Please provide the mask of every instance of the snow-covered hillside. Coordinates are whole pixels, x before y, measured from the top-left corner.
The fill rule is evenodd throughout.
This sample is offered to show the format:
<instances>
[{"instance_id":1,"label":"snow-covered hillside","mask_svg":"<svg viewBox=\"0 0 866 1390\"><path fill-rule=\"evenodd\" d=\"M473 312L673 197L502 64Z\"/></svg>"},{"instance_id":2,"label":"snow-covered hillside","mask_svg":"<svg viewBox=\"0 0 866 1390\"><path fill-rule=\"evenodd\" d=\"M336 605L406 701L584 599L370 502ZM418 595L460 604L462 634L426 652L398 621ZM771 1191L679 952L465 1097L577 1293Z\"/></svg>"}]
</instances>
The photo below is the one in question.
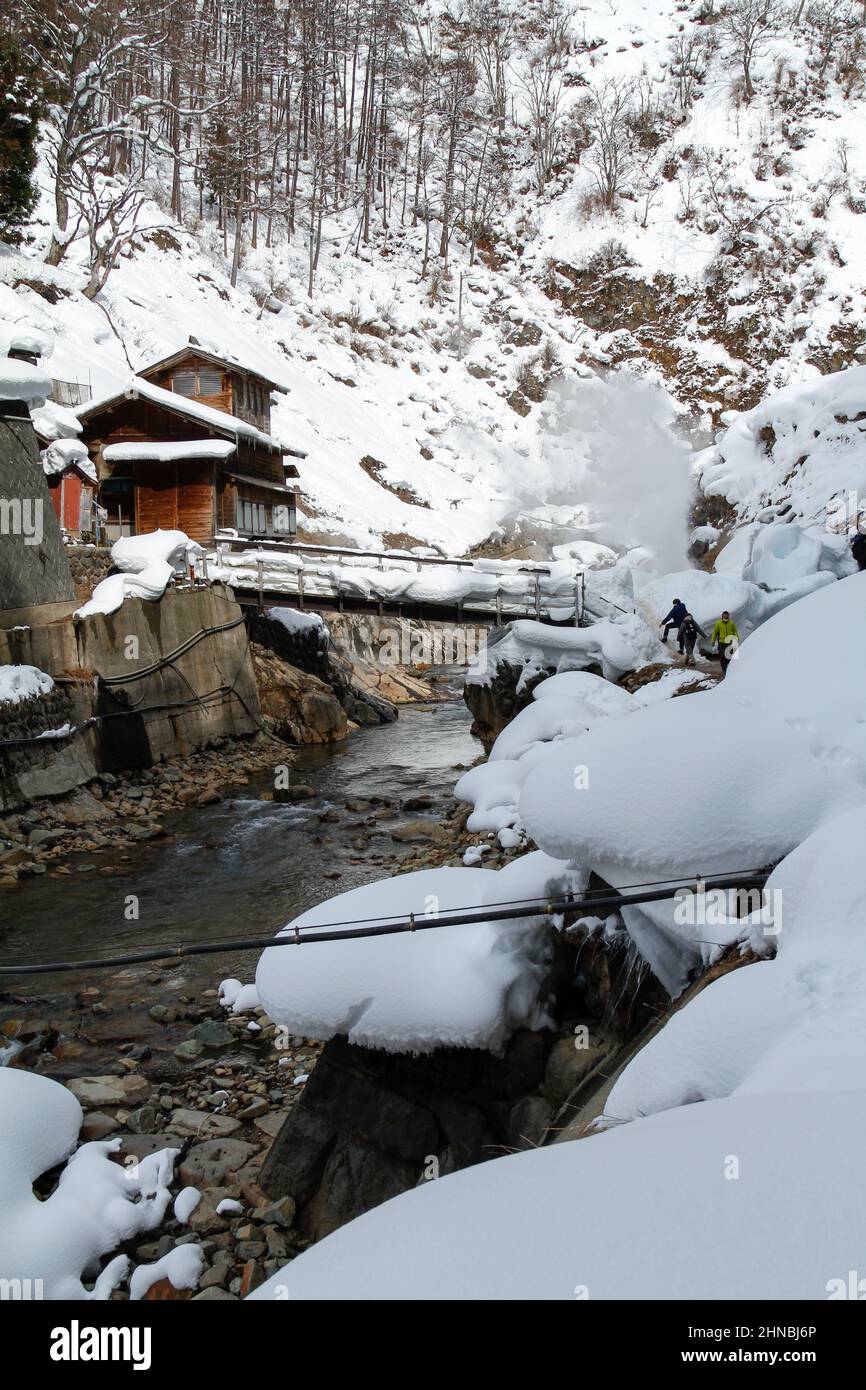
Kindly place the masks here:
<instances>
[{"instance_id":1,"label":"snow-covered hillside","mask_svg":"<svg viewBox=\"0 0 866 1390\"><path fill-rule=\"evenodd\" d=\"M602 540L622 548L648 543L670 570L682 564L689 479L684 437L706 445L725 411L752 407L768 391L856 363L863 345L863 278L862 26L859 8L841 4L832 47L813 7L778 7L778 21L755 48L748 101L738 49L721 4L639 0L547 3L494 6L487 18L506 24L503 127L489 124L484 73L484 26L471 5L455 19L439 2L394 9L421 54L446 67L463 31L480 81L471 100L475 132L499 131L501 180L476 244L460 217L453 221L446 262L435 255L442 213L432 193L419 218L408 149L419 119L393 103L394 182L374 198L366 239L359 235L358 201L334 198L322 219L313 293L309 294L309 237L303 217L290 244L278 215L267 248L242 223L236 272L214 205L192 187L191 160L180 169L181 221L172 215L171 161L153 154L136 232L96 298L83 297L93 250L82 233L53 268L42 263L55 223L47 133L39 172L41 195L23 246L0 252L0 316L5 330L41 330L55 342L50 374L101 393L193 337L272 376L286 389L274 411L275 431L287 444L309 451L302 473L304 534L364 544L426 544L455 555L494 538L503 550L532 541ZM550 67L549 161L539 166L538 75ZM298 162L299 202L314 200L312 157Z\"/></svg>"}]
</instances>

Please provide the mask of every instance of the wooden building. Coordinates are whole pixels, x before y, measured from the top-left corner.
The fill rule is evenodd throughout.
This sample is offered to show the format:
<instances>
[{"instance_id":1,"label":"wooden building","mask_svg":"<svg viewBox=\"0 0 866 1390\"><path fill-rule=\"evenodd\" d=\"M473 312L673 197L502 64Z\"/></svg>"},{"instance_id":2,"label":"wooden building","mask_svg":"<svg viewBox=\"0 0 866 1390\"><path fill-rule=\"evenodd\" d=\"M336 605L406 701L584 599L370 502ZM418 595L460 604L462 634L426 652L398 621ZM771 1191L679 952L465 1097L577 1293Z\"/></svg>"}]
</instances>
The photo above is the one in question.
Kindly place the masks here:
<instances>
[{"instance_id":1,"label":"wooden building","mask_svg":"<svg viewBox=\"0 0 866 1390\"><path fill-rule=\"evenodd\" d=\"M96 539L95 499L96 485L90 475L74 460L60 471L48 473L47 480L51 501L61 527L70 535L80 540L91 541Z\"/></svg>"},{"instance_id":2,"label":"wooden building","mask_svg":"<svg viewBox=\"0 0 866 1390\"><path fill-rule=\"evenodd\" d=\"M194 344L148 367L118 392L76 410L83 427L82 438L98 471L100 502L108 513L107 539L158 529L180 529L200 543L210 544L219 530L231 530L251 539L272 536L291 538L296 531L296 465L288 460L306 457L302 452L283 448L270 437L271 394L277 384L240 364L218 357Z\"/></svg>"}]
</instances>

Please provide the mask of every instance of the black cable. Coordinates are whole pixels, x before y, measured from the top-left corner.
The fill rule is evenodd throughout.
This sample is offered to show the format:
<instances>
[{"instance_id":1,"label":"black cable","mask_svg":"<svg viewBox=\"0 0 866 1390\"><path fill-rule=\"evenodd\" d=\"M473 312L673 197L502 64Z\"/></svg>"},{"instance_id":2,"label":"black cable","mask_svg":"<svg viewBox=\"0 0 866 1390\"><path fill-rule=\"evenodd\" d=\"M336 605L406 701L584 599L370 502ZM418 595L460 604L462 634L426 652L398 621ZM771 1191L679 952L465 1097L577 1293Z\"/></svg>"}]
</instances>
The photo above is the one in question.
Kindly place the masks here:
<instances>
[{"instance_id":1,"label":"black cable","mask_svg":"<svg viewBox=\"0 0 866 1390\"><path fill-rule=\"evenodd\" d=\"M430 916L412 914L386 925L381 919L374 919L375 925L365 926L357 923L343 930L327 923L307 928L282 928L277 936L255 937L227 942L213 941L186 944L180 943L173 949L162 948L115 957L24 965L0 966L0 975L25 975L73 972L171 960L191 956L215 954L409 933L446 927L515 920L532 914L548 918L563 911L573 911L584 905L584 899L537 899L537 912L529 915L523 902L516 906L492 905L494 911L483 907ZM665 888L651 892L627 895L613 891L603 899L593 898L590 905L602 904L614 908L660 901L674 897L677 891L691 890L697 880L684 880L676 891ZM764 887L768 874L749 872L701 880L704 890L739 887Z\"/></svg>"}]
</instances>

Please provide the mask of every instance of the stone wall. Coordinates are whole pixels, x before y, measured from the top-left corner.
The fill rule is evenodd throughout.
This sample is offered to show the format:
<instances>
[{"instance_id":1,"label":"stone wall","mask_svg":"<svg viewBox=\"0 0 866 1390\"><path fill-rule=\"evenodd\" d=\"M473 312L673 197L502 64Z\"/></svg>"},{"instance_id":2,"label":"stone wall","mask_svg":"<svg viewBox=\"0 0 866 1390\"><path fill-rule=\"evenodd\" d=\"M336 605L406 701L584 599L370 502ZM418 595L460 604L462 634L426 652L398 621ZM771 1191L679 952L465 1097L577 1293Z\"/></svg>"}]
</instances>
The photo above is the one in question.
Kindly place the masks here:
<instances>
[{"instance_id":1,"label":"stone wall","mask_svg":"<svg viewBox=\"0 0 866 1390\"><path fill-rule=\"evenodd\" d=\"M0 500L4 506L0 533L0 610L16 610L26 605L60 603L73 597L73 585L59 526L39 457L36 435L29 415L14 418L0 414Z\"/></svg>"},{"instance_id":2,"label":"stone wall","mask_svg":"<svg viewBox=\"0 0 866 1390\"><path fill-rule=\"evenodd\" d=\"M95 588L114 568L109 547L99 547L92 545L66 546L66 552L74 585L77 600L82 604L89 600Z\"/></svg>"},{"instance_id":3,"label":"stone wall","mask_svg":"<svg viewBox=\"0 0 866 1390\"><path fill-rule=\"evenodd\" d=\"M0 810L13 807L40 796L61 795L101 774L146 768L173 756L184 756L220 737L250 736L260 729L261 712L243 616L230 591L221 585L170 589L156 602L128 598L114 614L0 629L0 663L29 664L73 683L77 724L95 717L89 728L72 738L35 746L25 766L0 755ZM189 641L189 650L177 653Z\"/></svg>"}]
</instances>

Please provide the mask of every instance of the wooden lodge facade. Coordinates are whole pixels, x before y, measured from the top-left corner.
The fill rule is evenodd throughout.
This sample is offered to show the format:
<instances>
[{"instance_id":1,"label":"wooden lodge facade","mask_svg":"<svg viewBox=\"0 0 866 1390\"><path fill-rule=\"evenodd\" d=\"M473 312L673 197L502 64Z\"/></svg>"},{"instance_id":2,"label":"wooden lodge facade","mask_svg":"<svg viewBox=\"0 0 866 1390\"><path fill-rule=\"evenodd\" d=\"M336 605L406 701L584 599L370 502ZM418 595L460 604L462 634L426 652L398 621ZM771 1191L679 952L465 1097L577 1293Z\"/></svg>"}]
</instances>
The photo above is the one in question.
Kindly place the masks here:
<instances>
[{"instance_id":1,"label":"wooden lodge facade","mask_svg":"<svg viewBox=\"0 0 866 1390\"><path fill-rule=\"evenodd\" d=\"M270 437L271 394L277 385L255 372L192 344L131 378L123 390L75 410L83 426L82 438L98 471L100 504L107 511L107 539L160 529L180 529L197 542L210 545L218 531L230 530L252 539L273 536L291 538L296 531L296 465L288 460L305 454L285 449Z\"/></svg>"}]
</instances>

